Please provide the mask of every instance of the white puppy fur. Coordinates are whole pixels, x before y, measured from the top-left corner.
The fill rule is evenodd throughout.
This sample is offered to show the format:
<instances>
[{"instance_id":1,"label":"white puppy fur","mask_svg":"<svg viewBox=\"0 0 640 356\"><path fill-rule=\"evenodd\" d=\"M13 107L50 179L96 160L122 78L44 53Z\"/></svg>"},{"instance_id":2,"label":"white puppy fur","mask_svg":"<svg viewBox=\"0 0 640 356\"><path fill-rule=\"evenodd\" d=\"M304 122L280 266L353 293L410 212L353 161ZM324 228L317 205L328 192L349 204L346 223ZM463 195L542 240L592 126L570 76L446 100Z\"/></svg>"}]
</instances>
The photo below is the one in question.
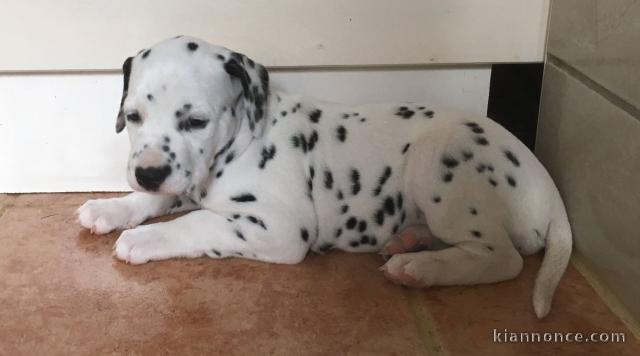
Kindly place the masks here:
<instances>
[{"instance_id":1,"label":"white puppy fur","mask_svg":"<svg viewBox=\"0 0 640 356\"><path fill-rule=\"evenodd\" d=\"M131 145L127 178L135 192L125 197L88 201L77 210L80 224L98 234L125 228L115 244L115 257L133 264L178 257L239 257L277 263L299 263L310 250L324 252L333 248L356 252L377 252L396 234L410 225L427 225L433 235L450 246L444 249L395 254L383 267L385 274L425 286L489 283L515 278L522 269L522 255L533 254L546 247L545 257L535 284L533 304L539 318L549 313L552 296L570 258L572 237L563 202L549 175L531 152L509 132L490 119L435 108L428 103L380 104L350 107L270 90L266 69L245 56L195 38L177 37L160 43L124 61L124 91L116 127L118 132L127 127ZM148 218L195 209L172 221L138 226Z\"/></svg>"}]
</instances>

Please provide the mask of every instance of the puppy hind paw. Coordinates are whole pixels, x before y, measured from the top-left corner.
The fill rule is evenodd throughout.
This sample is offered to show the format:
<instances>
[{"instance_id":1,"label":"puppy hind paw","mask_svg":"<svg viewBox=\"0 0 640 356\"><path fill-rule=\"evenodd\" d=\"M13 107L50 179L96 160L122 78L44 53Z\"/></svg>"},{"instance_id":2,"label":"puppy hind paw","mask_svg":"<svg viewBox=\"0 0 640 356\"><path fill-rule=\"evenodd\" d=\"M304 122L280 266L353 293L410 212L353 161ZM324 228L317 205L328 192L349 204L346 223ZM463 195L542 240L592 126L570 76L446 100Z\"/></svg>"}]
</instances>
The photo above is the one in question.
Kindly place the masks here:
<instances>
[{"instance_id":1,"label":"puppy hind paw","mask_svg":"<svg viewBox=\"0 0 640 356\"><path fill-rule=\"evenodd\" d=\"M393 283L410 287L419 288L424 288L429 286L428 284L416 276L414 263L408 255L404 254L395 254L385 264L378 269L383 271L385 277Z\"/></svg>"},{"instance_id":2,"label":"puppy hind paw","mask_svg":"<svg viewBox=\"0 0 640 356\"><path fill-rule=\"evenodd\" d=\"M381 254L385 260L394 255L403 253L421 251L429 248L433 242L433 237L427 226L412 226L407 228L406 228L395 236L380 250L379 254Z\"/></svg>"}]
</instances>

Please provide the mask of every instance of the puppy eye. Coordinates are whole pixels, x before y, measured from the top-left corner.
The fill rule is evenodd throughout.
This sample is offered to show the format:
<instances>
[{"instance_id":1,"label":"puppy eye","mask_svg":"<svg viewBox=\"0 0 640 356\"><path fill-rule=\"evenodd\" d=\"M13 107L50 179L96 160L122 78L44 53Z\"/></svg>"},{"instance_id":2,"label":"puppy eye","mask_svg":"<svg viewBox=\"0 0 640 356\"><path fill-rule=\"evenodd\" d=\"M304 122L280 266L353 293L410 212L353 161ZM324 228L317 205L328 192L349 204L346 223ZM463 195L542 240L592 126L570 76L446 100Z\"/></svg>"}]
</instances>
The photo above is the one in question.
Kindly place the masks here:
<instances>
[{"instance_id":1,"label":"puppy eye","mask_svg":"<svg viewBox=\"0 0 640 356\"><path fill-rule=\"evenodd\" d=\"M209 120L204 119L200 119L192 117L189 117L184 123L184 125L185 129L189 130L190 129L201 129L205 127L208 124Z\"/></svg>"},{"instance_id":2,"label":"puppy eye","mask_svg":"<svg viewBox=\"0 0 640 356\"><path fill-rule=\"evenodd\" d=\"M135 123L139 123L141 120L138 112L131 112L126 115L126 119L130 122Z\"/></svg>"}]
</instances>

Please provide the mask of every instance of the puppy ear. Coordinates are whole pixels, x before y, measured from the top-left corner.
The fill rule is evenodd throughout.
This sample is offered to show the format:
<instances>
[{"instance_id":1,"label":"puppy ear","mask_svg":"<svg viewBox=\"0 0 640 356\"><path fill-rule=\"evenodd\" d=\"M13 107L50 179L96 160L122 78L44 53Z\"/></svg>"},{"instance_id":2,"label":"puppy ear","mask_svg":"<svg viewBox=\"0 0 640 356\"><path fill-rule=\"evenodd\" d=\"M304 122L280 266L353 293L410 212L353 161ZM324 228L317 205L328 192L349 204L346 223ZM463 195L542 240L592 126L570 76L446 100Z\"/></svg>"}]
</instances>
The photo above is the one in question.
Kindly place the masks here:
<instances>
[{"instance_id":1,"label":"puppy ear","mask_svg":"<svg viewBox=\"0 0 640 356\"><path fill-rule=\"evenodd\" d=\"M124 62L122 68L123 73L124 77L124 83L122 97L118 114L116 124L116 133L120 133L124 129L125 125L125 119L123 111L123 104L127 96L128 92L129 80L133 58L134 57L128 57Z\"/></svg>"},{"instance_id":2,"label":"puppy ear","mask_svg":"<svg viewBox=\"0 0 640 356\"><path fill-rule=\"evenodd\" d=\"M267 102L269 94L269 76L267 71L264 66L255 62L244 55L236 52L231 52L229 57L224 64L225 71L234 79L239 80L242 86L242 92L241 104L243 104L244 110L254 137L260 137L264 132L267 120L264 119Z\"/></svg>"}]
</instances>

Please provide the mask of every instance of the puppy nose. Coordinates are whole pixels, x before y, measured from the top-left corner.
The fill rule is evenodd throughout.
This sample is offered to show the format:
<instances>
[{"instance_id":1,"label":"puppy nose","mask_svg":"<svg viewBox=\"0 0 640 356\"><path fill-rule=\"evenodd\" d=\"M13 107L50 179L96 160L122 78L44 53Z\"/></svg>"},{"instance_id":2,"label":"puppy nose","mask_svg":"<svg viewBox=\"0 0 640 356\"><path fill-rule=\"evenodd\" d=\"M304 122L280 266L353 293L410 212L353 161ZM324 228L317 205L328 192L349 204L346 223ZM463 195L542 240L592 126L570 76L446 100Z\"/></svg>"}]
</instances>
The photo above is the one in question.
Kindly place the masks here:
<instances>
[{"instance_id":1,"label":"puppy nose","mask_svg":"<svg viewBox=\"0 0 640 356\"><path fill-rule=\"evenodd\" d=\"M135 172L135 176L138 183L145 189L151 191L157 191L166 178L171 172L171 167L168 165L158 167L150 167L144 168L140 167L136 167Z\"/></svg>"}]
</instances>

